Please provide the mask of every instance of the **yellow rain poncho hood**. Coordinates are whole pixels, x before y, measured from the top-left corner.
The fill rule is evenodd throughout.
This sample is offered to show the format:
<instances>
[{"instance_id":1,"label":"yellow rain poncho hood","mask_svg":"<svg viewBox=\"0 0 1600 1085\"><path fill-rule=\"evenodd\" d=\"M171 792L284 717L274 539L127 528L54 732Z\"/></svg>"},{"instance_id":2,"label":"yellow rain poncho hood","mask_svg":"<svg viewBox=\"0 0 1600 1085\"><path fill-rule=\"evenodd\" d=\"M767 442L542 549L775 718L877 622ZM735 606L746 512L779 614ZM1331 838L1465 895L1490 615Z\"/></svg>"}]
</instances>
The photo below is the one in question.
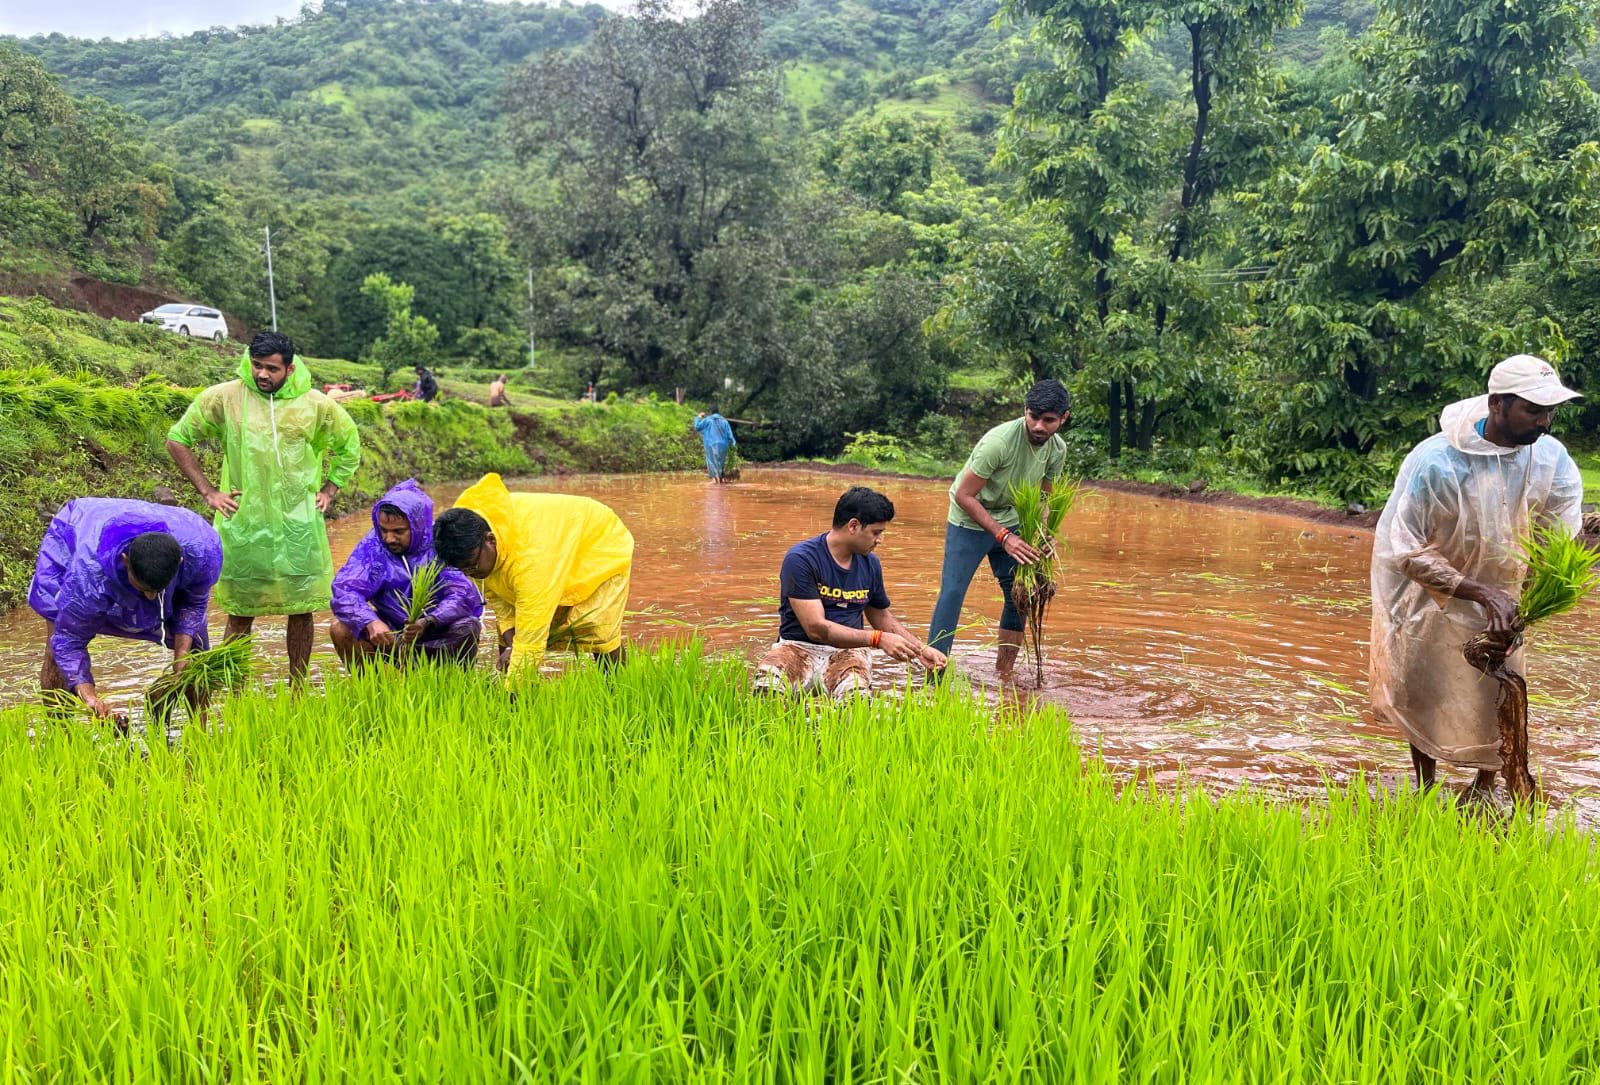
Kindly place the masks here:
<instances>
[{"instance_id":1,"label":"yellow rain poncho hood","mask_svg":"<svg viewBox=\"0 0 1600 1085\"><path fill-rule=\"evenodd\" d=\"M582 496L536 492L510 492L498 474L489 474L461 494L454 507L470 509L485 519L494 535L498 557L495 569L481 583L502 629L515 628L509 675L538 664L544 655L555 615L559 607L572 607L589 598L606 581L631 569L634 540L620 518L604 504Z\"/></svg>"},{"instance_id":2,"label":"yellow rain poncho hood","mask_svg":"<svg viewBox=\"0 0 1600 1085\"><path fill-rule=\"evenodd\" d=\"M1575 531L1579 525L1583 488L1579 469L1560 442L1546 435L1530 446L1504 448L1485 439L1478 428L1488 416L1487 396L1452 404L1441 415L1442 432L1422 442L1407 456L1376 530L1371 572L1373 606L1370 669L1372 703L1378 716L1400 729L1411 743L1433 758L1498 772L1497 684L1486 680L1462 658L1462 645L1488 625L1483 607L1454 597L1463 578L1471 578L1519 597L1527 568L1517 545L1532 525L1558 521ZM1521 649L1509 658L1511 668L1523 671Z\"/></svg>"},{"instance_id":3,"label":"yellow rain poncho hood","mask_svg":"<svg viewBox=\"0 0 1600 1085\"><path fill-rule=\"evenodd\" d=\"M316 506L316 494L324 483L323 460L329 458L326 480L345 488L360 464L359 438L355 424L342 407L311 387L312 377L304 362L294 363L283 386L270 397L256 389L248 355L240 362L239 379L203 389L167 437L192 449L211 440L221 446L224 461L218 487L225 492L238 491L239 511L230 517L216 516L214 523L223 543L223 566L215 597L219 608L227 614L246 616L306 613L329 607L333 569L324 518Z\"/></svg>"}]
</instances>

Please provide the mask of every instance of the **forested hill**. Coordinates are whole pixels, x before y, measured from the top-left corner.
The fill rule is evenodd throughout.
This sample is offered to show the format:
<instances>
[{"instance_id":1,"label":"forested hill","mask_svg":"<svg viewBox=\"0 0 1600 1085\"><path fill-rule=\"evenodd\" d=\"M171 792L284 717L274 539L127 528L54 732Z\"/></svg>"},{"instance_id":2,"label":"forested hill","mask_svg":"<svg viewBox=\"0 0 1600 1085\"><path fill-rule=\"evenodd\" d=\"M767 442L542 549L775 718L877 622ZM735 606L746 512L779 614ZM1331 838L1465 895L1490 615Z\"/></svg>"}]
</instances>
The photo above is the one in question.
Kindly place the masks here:
<instances>
[{"instance_id":1,"label":"forested hill","mask_svg":"<svg viewBox=\"0 0 1600 1085\"><path fill-rule=\"evenodd\" d=\"M93 42L52 35L17 43L58 74L72 94L101 96L147 120L185 168L223 178L235 191L341 197L362 212L438 207L473 198L492 166L502 159L498 137L498 93L509 71L537 52L581 43L607 12L599 6L414 2L403 0L326 0L321 9L280 25L204 31L179 38Z\"/></svg>"}]
</instances>

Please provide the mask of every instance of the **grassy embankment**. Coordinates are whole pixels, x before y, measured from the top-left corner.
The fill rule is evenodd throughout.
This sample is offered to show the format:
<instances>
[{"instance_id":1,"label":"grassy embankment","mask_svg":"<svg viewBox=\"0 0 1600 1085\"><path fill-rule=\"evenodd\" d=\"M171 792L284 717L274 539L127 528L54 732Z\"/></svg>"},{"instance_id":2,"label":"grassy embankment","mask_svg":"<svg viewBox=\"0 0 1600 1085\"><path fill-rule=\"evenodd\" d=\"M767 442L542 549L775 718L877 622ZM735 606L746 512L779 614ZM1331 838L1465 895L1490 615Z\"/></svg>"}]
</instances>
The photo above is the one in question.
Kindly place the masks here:
<instances>
[{"instance_id":1,"label":"grassy embankment","mask_svg":"<svg viewBox=\"0 0 1600 1085\"><path fill-rule=\"evenodd\" d=\"M1570 1081L1600 1067L1600 885L1592 838L1569 827L1479 824L1439 795L1372 797L1361 784L1309 805L1120 789L1052 712L1003 721L956 695L835 707L750 697L743 665L670 650L635 658L610 681L586 667L511 700L484 674L372 673L299 698L254 692L226 706L226 730L139 758L70 724L30 742L36 709L0 711L1 858L0 1057L6 1078L65 1080L855 1080Z\"/></svg>"},{"instance_id":2,"label":"grassy embankment","mask_svg":"<svg viewBox=\"0 0 1600 1085\"><path fill-rule=\"evenodd\" d=\"M56 309L43 302L0 298L0 610L21 602L43 528L54 511L73 496L148 496L155 484L167 484L194 508L200 505L165 453L165 434L198 387L233 378L243 348L188 341L153 328ZM361 506L394 482L412 475L432 481L471 477L491 470L514 474L577 470L621 471L692 468L702 462L698 443L687 428L692 411L671 404L623 402L582 405L541 397L524 384L512 383L513 411L489 410L468 398L488 399L482 373L445 370L441 384L451 396L437 404L352 402L348 405L363 434L363 464L354 484L339 502L344 511ZM374 385L375 367L308 358L317 385L338 381Z\"/></svg>"}]
</instances>

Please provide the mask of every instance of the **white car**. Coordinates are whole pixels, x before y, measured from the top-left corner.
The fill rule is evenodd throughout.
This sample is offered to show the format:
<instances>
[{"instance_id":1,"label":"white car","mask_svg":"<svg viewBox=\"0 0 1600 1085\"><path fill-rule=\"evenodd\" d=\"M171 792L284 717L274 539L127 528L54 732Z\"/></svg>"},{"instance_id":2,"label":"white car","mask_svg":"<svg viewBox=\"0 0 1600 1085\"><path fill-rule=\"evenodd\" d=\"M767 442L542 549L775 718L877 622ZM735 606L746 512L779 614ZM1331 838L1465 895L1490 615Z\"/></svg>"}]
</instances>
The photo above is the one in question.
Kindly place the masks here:
<instances>
[{"instance_id":1,"label":"white car","mask_svg":"<svg viewBox=\"0 0 1600 1085\"><path fill-rule=\"evenodd\" d=\"M226 321L221 312L215 309L182 303L162 305L141 315L139 322L157 324L167 330L176 332L180 335L211 339L220 342L227 338L228 332Z\"/></svg>"}]
</instances>

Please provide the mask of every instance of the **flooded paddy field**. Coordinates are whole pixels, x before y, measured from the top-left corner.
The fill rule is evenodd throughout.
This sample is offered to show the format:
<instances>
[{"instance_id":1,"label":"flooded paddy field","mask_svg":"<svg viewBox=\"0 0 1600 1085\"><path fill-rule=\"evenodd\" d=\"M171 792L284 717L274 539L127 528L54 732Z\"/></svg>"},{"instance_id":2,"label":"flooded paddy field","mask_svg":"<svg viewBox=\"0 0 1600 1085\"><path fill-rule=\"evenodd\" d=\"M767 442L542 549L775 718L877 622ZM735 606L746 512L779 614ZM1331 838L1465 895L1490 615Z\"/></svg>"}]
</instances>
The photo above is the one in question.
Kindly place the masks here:
<instances>
[{"instance_id":1,"label":"flooded paddy field","mask_svg":"<svg viewBox=\"0 0 1600 1085\"><path fill-rule=\"evenodd\" d=\"M991 668L1000 595L985 566L974 579L955 650L959 670L989 698L1042 701L1068 710L1086 744L1099 749L1117 772L1165 786L1186 779L1220 791L1246 784L1291 794L1321 792L1324 781L1345 782L1361 771L1387 784L1403 780L1410 766L1404 741L1366 714L1369 534L1357 528L1310 523L1290 516L1088 489L1067 522L1068 557L1045 632L1048 659L1043 687L1035 688L1032 666L1019 666L1016 689L996 689ZM697 475L542 477L511 485L592 495L617 510L637 539L628 635L643 644L700 636L711 650L756 658L776 638L777 568L789 545L826 529L834 501L851 480L831 473L749 468L740 483L716 488ZM1600 646L1600 609L1590 606L1540 629L1529 650L1533 763L1552 798L1592 820L1600 811L1600 689L1595 663ZM944 482L866 479L894 499L897 515L879 551L895 611L920 635L937 596L947 499ZM33 696L43 622L22 608L0 618L0 699L9 702ZM107 692L125 699L154 676L167 657L152 646L100 639L93 650ZM340 562L371 525L363 511L329 525L336 560ZM271 667L281 674L281 622L256 624ZM313 674L337 671L322 619ZM902 688L908 679L902 668L880 667L878 684ZM461 487L431 487L442 509Z\"/></svg>"}]
</instances>

